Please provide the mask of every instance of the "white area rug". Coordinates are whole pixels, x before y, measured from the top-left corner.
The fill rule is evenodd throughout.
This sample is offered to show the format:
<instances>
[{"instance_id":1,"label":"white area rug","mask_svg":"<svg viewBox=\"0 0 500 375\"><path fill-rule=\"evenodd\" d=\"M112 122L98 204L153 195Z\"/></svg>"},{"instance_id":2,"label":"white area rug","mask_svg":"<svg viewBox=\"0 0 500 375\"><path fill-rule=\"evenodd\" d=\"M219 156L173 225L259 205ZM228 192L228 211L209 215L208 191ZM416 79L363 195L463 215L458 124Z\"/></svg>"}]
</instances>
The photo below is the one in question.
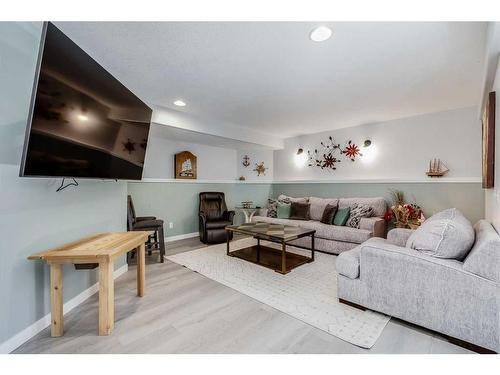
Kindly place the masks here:
<instances>
[{"instance_id":1,"label":"white area rug","mask_svg":"<svg viewBox=\"0 0 500 375\"><path fill-rule=\"evenodd\" d=\"M240 292L350 343L365 348L371 348L379 337L390 318L384 315L370 311L364 311L339 303L337 296L337 280L335 268L336 256L319 253L315 253L315 261L301 266L284 275L278 273L266 268L234 257L226 256L226 244L219 244L196 250L165 257L169 260L184 266L220 283ZM255 242L251 237L231 242L231 250L247 247ZM275 246L268 243L264 242L268 246Z\"/></svg>"}]
</instances>

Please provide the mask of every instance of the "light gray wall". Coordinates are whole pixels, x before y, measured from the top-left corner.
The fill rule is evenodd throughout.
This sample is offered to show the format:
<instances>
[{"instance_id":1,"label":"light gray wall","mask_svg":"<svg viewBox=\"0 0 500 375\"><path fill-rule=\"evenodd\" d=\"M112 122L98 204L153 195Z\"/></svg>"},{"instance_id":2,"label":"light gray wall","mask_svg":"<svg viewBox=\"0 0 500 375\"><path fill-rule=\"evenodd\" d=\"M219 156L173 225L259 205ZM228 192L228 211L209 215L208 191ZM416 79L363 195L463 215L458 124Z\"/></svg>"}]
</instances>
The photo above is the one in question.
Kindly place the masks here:
<instances>
[{"instance_id":1,"label":"light gray wall","mask_svg":"<svg viewBox=\"0 0 500 375\"><path fill-rule=\"evenodd\" d=\"M285 139L285 149L274 152L274 177L275 181L293 180L378 179L427 179L425 173L431 158L439 158L450 168L450 172L443 178L479 178L481 174L481 126L477 116L477 108L473 107L428 114L373 124L335 130L327 132ZM350 139L361 147L365 139L371 139L372 145L368 148L360 148L365 155L354 162L342 157L335 171L324 170L307 166L299 167L294 163L294 157L299 146L306 150L321 150L320 141L327 141L329 136L333 136L334 140L342 146Z\"/></svg>"},{"instance_id":2,"label":"light gray wall","mask_svg":"<svg viewBox=\"0 0 500 375\"><path fill-rule=\"evenodd\" d=\"M167 138L164 131L165 126L156 124L151 124L143 174L143 178L174 179L174 157L176 153L183 151L189 151L197 156L197 169L198 179L205 180L236 180L236 159L237 151L233 149L205 145L181 141Z\"/></svg>"},{"instance_id":3,"label":"light gray wall","mask_svg":"<svg viewBox=\"0 0 500 375\"><path fill-rule=\"evenodd\" d=\"M402 190L405 194L407 201L411 203L415 202L423 208L426 218L441 210L452 207L459 208L472 223L484 217L484 194L480 183L315 183L311 184L293 183L273 184L273 194L276 198L281 193L292 196L343 197L385 197L389 204L391 202L390 189Z\"/></svg>"},{"instance_id":4,"label":"light gray wall","mask_svg":"<svg viewBox=\"0 0 500 375\"><path fill-rule=\"evenodd\" d=\"M50 312L49 277L48 267L38 261L27 261L26 256L97 232L126 230L126 182L80 181L79 188L69 188L59 193L55 192L60 180L24 178L18 177L36 61L41 29L41 23L18 23L0 22L0 194L2 201L0 208L0 305L0 344L38 320ZM69 300L96 282L96 271L75 271L73 267L65 266L63 272L63 289L64 301ZM117 267L124 265L124 258L117 262Z\"/></svg>"},{"instance_id":5,"label":"light gray wall","mask_svg":"<svg viewBox=\"0 0 500 375\"><path fill-rule=\"evenodd\" d=\"M199 202L198 193L205 191L219 191L225 193L227 206L230 210L243 201L252 200L256 205L265 206L272 190L271 184L206 183L167 182L147 183L132 183L128 183L128 192L132 196L137 216L156 216L165 220L165 229L167 237L196 232L198 231L198 206ZM243 219L240 214L235 219L235 223L241 223ZM174 224L173 228L169 229L169 222Z\"/></svg>"}]
</instances>

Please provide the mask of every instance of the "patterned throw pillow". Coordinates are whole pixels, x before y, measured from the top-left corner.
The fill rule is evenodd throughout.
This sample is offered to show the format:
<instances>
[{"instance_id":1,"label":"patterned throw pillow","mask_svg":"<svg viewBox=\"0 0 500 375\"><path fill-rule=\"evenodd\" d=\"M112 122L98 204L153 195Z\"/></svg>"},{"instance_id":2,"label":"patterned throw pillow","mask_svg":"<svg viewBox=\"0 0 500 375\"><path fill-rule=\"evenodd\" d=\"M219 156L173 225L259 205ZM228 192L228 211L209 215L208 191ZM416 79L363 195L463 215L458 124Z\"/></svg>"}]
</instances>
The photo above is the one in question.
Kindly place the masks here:
<instances>
[{"instance_id":1,"label":"patterned throw pillow","mask_svg":"<svg viewBox=\"0 0 500 375\"><path fill-rule=\"evenodd\" d=\"M283 195L279 195L278 199L268 199L268 204L267 217L276 218L277 218L277 204L278 202L283 203L291 203L290 197L287 197Z\"/></svg>"},{"instance_id":2,"label":"patterned throw pillow","mask_svg":"<svg viewBox=\"0 0 500 375\"><path fill-rule=\"evenodd\" d=\"M267 217L276 218L277 218L277 203L278 201L274 199L268 199L268 206L267 213Z\"/></svg>"},{"instance_id":3,"label":"patterned throw pillow","mask_svg":"<svg viewBox=\"0 0 500 375\"><path fill-rule=\"evenodd\" d=\"M354 228L359 228L360 220L361 218L366 217L371 217L373 214L373 208L369 206L365 205L361 205L356 203L351 207L349 219L347 220L346 225L347 226Z\"/></svg>"}]
</instances>

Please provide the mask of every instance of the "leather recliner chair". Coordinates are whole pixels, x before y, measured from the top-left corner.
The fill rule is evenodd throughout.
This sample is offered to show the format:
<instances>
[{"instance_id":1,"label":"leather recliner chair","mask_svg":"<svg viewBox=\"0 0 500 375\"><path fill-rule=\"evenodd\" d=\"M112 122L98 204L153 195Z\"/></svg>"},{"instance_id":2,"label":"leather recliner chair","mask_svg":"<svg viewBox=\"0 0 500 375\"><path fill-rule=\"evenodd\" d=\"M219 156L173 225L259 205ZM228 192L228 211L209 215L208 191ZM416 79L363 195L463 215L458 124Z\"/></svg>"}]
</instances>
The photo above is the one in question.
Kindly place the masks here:
<instances>
[{"instance_id":1,"label":"leather recliner chair","mask_svg":"<svg viewBox=\"0 0 500 375\"><path fill-rule=\"evenodd\" d=\"M225 227L233 224L234 215L234 211L228 211L226 205L224 192L201 192L199 195L199 228L200 240L204 243L220 243L226 241L226 234ZM232 238L232 232L228 233L230 241Z\"/></svg>"}]
</instances>

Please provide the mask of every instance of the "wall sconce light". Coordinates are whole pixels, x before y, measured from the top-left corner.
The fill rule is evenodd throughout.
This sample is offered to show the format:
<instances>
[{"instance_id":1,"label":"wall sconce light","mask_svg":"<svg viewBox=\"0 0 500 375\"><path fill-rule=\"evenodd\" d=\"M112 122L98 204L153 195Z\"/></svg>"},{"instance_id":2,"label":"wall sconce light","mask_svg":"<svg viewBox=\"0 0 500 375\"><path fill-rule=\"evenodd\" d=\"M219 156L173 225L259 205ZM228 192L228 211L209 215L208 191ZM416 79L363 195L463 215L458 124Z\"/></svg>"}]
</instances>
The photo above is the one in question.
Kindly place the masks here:
<instances>
[{"instance_id":1,"label":"wall sconce light","mask_svg":"<svg viewBox=\"0 0 500 375\"><path fill-rule=\"evenodd\" d=\"M295 156L295 163L297 167L303 167L306 163L308 158L307 155L302 148L299 148Z\"/></svg>"},{"instance_id":2,"label":"wall sconce light","mask_svg":"<svg viewBox=\"0 0 500 375\"><path fill-rule=\"evenodd\" d=\"M371 140L367 139L364 141L364 145L363 156L360 160L365 164L371 164L375 160L378 153L378 151L376 145L373 145Z\"/></svg>"}]
</instances>

